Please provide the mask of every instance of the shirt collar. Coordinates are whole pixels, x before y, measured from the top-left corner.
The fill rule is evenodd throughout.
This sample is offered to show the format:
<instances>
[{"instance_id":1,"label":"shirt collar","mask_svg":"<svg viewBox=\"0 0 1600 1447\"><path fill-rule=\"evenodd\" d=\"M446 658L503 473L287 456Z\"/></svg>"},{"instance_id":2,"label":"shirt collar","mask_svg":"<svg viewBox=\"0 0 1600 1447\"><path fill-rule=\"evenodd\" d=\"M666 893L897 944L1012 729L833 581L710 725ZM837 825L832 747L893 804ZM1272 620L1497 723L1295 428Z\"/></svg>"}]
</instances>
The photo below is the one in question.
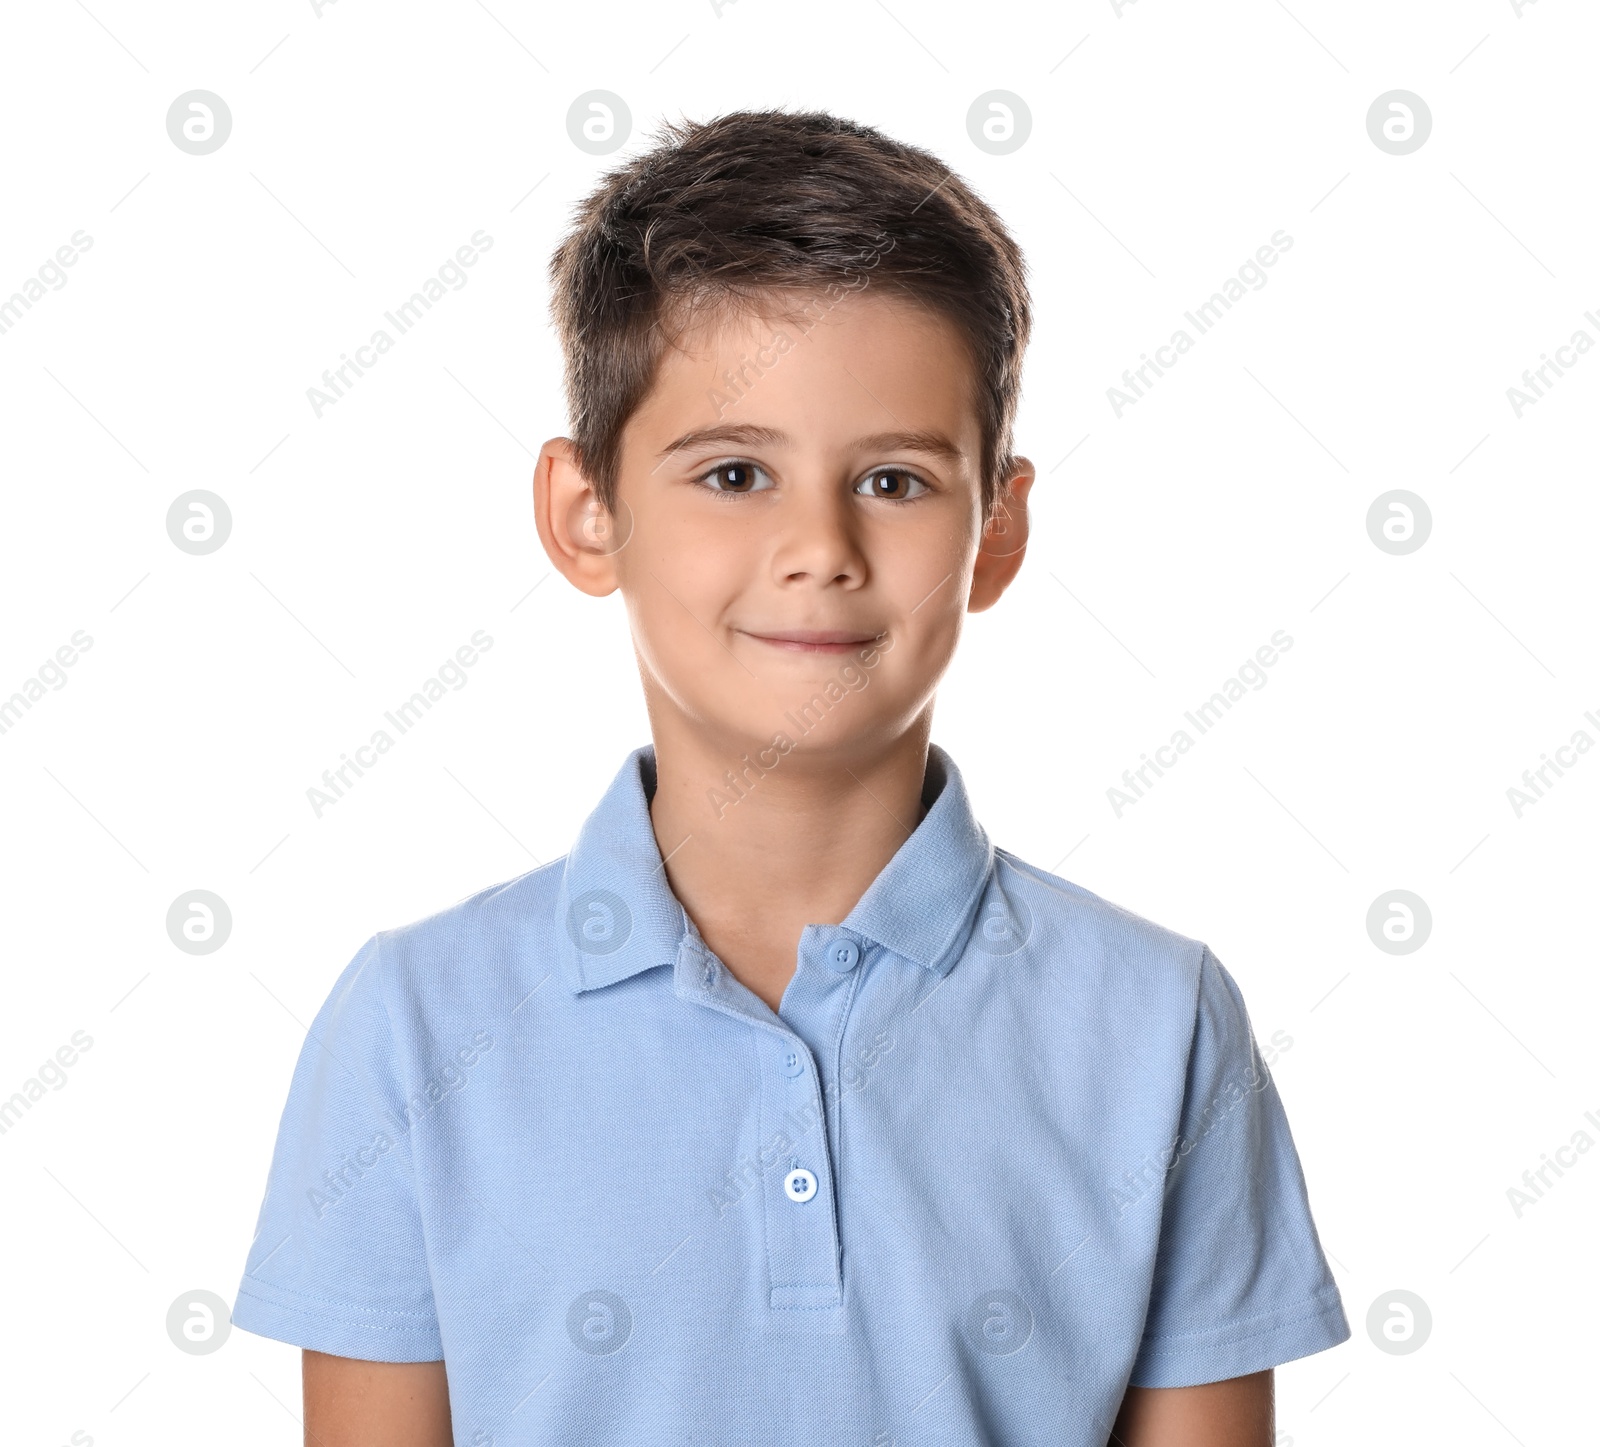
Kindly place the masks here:
<instances>
[{"instance_id":1,"label":"shirt collar","mask_svg":"<svg viewBox=\"0 0 1600 1447\"><path fill-rule=\"evenodd\" d=\"M572 993L610 985L654 966L673 964L691 922L670 887L648 813L656 765L653 745L633 750L583 827L564 864L556 920L563 970ZM930 744L922 800L928 812L839 926L941 975L948 971L966 940L993 863L994 849L975 817L961 776L949 754Z\"/></svg>"}]
</instances>

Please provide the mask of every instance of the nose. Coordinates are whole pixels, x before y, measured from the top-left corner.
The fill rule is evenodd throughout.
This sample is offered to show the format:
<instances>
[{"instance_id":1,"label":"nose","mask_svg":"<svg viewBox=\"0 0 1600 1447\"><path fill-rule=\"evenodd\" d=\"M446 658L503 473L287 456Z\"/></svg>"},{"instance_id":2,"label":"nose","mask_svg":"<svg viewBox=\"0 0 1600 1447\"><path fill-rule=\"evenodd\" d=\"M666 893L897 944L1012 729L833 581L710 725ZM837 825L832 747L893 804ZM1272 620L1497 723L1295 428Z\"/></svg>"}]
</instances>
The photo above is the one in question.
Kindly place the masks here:
<instances>
[{"instance_id":1,"label":"nose","mask_svg":"<svg viewBox=\"0 0 1600 1447\"><path fill-rule=\"evenodd\" d=\"M785 501L779 539L772 559L776 581L790 585L809 583L820 586L835 584L857 588L866 581L867 565L857 533L850 497L838 495L831 485L793 487Z\"/></svg>"}]
</instances>

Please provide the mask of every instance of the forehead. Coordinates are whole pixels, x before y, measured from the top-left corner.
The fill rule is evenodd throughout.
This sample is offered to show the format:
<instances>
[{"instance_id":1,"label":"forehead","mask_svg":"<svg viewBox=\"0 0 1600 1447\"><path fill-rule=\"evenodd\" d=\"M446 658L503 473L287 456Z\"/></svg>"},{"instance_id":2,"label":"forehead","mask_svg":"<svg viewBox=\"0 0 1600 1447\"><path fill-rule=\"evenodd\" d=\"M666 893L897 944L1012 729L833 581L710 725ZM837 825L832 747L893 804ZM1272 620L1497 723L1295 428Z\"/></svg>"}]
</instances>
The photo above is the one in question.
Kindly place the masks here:
<instances>
[{"instance_id":1,"label":"forehead","mask_svg":"<svg viewBox=\"0 0 1600 1447\"><path fill-rule=\"evenodd\" d=\"M940 312L911 299L869 288L858 291L784 293L741 304L721 303L678 325L662 355L651 390L630 420L629 431L651 437L725 422L794 428L811 436L938 428L959 439L975 464L977 459L976 373L967 342L958 327Z\"/></svg>"}]
</instances>

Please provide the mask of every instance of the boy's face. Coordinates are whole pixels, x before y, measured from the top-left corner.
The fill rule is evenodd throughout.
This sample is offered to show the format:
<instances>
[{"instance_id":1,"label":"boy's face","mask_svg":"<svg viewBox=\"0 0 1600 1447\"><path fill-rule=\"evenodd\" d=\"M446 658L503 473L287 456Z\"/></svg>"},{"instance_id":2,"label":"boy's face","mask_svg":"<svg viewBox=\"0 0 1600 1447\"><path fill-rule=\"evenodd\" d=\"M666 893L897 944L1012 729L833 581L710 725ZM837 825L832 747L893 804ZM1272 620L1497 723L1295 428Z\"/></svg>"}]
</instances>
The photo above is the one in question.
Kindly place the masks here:
<instances>
[{"instance_id":1,"label":"boy's face","mask_svg":"<svg viewBox=\"0 0 1600 1447\"><path fill-rule=\"evenodd\" d=\"M982 527L979 430L972 367L959 332L939 315L882 295L849 294L836 303L820 297L796 317L731 315L700 327L666 352L653 387L624 430L615 516L604 517L561 439L545 445L536 479L541 536L557 568L588 593L623 591L655 731L687 728L731 753L769 747L781 732L805 754L823 749L844 759L878 751L925 714L957 644L964 613L992 605L1020 566L1032 466L1022 461L993 524Z\"/></svg>"}]
</instances>

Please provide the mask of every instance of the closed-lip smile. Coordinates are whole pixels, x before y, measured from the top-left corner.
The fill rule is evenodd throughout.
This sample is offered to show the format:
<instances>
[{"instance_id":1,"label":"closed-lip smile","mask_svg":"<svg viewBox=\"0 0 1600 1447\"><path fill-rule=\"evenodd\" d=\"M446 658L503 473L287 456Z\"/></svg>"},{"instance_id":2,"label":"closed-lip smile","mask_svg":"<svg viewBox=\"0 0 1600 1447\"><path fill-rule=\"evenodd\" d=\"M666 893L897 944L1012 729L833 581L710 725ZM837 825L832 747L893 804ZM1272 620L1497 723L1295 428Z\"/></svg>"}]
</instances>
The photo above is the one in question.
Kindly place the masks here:
<instances>
[{"instance_id":1,"label":"closed-lip smile","mask_svg":"<svg viewBox=\"0 0 1600 1447\"><path fill-rule=\"evenodd\" d=\"M747 635L770 646L798 652L843 653L859 649L878 640L883 635L859 630L822 630L788 629L764 631L741 629Z\"/></svg>"}]
</instances>

